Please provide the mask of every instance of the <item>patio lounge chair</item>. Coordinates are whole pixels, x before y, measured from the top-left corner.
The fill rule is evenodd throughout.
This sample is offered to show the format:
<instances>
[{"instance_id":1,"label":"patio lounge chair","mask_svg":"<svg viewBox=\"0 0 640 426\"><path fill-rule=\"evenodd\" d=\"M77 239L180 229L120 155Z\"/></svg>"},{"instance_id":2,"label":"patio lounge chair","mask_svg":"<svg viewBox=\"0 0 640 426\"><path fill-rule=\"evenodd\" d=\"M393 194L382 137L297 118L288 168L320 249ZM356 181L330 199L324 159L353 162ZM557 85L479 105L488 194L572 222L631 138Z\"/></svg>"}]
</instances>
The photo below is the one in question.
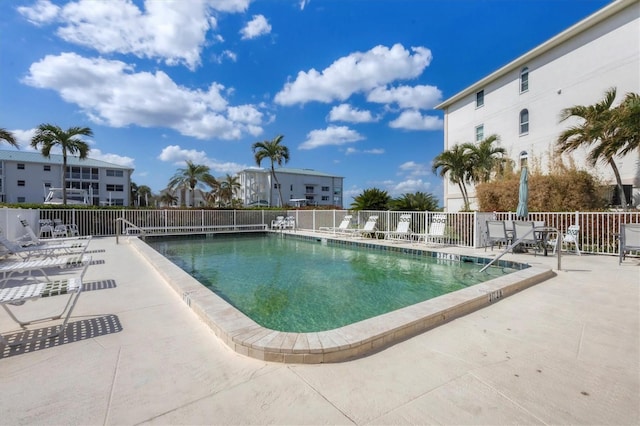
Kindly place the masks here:
<instances>
[{"instance_id":1,"label":"patio lounge chair","mask_svg":"<svg viewBox=\"0 0 640 426\"><path fill-rule=\"evenodd\" d=\"M20 274L27 273L32 276L36 271L42 276L46 278L48 277L47 271L53 270L57 268L61 269L75 267L85 263L88 259L88 255L71 255L67 256L59 256L20 261L22 260L8 260L0 261L0 288L4 287L7 281L12 278L15 274Z\"/></svg>"},{"instance_id":2,"label":"patio lounge chair","mask_svg":"<svg viewBox=\"0 0 640 426\"><path fill-rule=\"evenodd\" d=\"M0 231L0 246L4 247L9 254L18 256L19 258L28 259L34 256L41 256L45 257L58 256L62 254L84 254L89 244L90 239L83 239L71 241L53 241L50 243L39 245L22 246L17 242L8 240L4 234Z\"/></svg>"},{"instance_id":3,"label":"patio lounge chair","mask_svg":"<svg viewBox=\"0 0 640 426\"><path fill-rule=\"evenodd\" d=\"M281 225L281 229L290 229L294 230L295 228L295 218L292 216L288 216L286 217L285 217Z\"/></svg>"},{"instance_id":4,"label":"patio lounge chair","mask_svg":"<svg viewBox=\"0 0 640 426\"><path fill-rule=\"evenodd\" d=\"M395 231L377 231L375 235L383 235L384 239L400 241L407 240L411 240L413 233L410 228L411 219L411 215L407 214L400 215L400 217Z\"/></svg>"},{"instance_id":5,"label":"patio lounge chair","mask_svg":"<svg viewBox=\"0 0 640 426\"><path fill-rule=\"evenodd\" d=\"M352 215L345 215L342 220L338 227L319 227L319 231L329 232L336 233L341 233L348 232L352 218Z\"/></svg>"},{"instance_id":6,"label":"patio lounge chair","mask_svg":"<svg viewBox=\"0 0 640 426\"><path fill-rule=\"evenodd\" d=\"M632 224L629 223L620 225L619 246L619 264L621 264L625 257L627 251L640 251L640 224Z\"/></svg>"},{"instance_id":7,"label":"patio lounge chair","mask_svg":"<svg viewBox=\"0 0 640 426\"><path fill-rule=\"evenodd\" d=\"M506 229L506 225L504 221L489 220L485 223L487 223L487 228L486 241L491 247L492 252L494 245L503 245L501 244L509 245L511 241L511 238ZM485 250L486 252L486 245Z\"/></svg>"},{"instance_id":8,"label":"patio lounge chair","mask_svg":"<svg viewBox=\"0 0 640 426\"><path fill-rule=\"evenodd\" d=\"M433 216L427 232L424 237L425 239L425 243L443 242L445 235L446 224L447 220L447 216L444 214L435 214Z\"/></svg>"},{"instance_id":9,"label":"patio lounge chair","mask_svg":"<svg viewBox=\"0 0 640 426\"><path fill-rule=\"evenodd\" d=\"M369 216L365 224L362 229L356 229L352 230L351 235L354 237L362 237L360 238L368 237L372 237L376 234L377 230L377 224L378 216Z\"/></svg>"},{"instance_id":10,"label":"patio lounge chair","mask_svg":"<svg viewBox=\"0 0 640 426\"><path fill-rule=\"evenodd\" d=\"M26 234L25 234L28 240L21 240L21 245L32 245L30 244L40 245L54 243L58 244L63 241L75 241L80 239L84 239L86 240L91 239L91 236L75 236L63 238L57 238L54 240L44 240L39 238L35 233L27 220L22 218L18 215L17 217Z\"/></svg>"},{"instance_id":11,"label":"patio lounge chair","mask_svg":"<svg viewBox=\"0 0 640 426\"><path fill-rule=\"evenodd\" d=\"M282 228L285 218L284 216L277 216L276 219L272 220L271 223L271 229L282 229Z\"/></svg>"},{"instance_id":12,"label":"patio lounge chair","mask_svg":"<svg viewBox=\"0 0 640 426\"><path fill-rule=\"evenodd\" d=\"M11 342L0 333L0 343L11 346L56 337L64 331L73 310L82 291L83 285L82 280L92 258L88 257L83 260L82 267L72 276L58 280L53 280L31 277L27 277L21 282L14 286L7 285L0 290L0 304L13 320L23 328L30 324L43 321L60 319L64 316L63 322L55 327L51 333L45 334L36 333L35 337L23 340ZM21 305L28 301L47 298L67 294L69 298L60 314L27 320L19 319L8 305Z\"/></svg>"},{"instance_id":13,"label":"patio lounge chair","mask_svg":"<svg viewBox=\"0 0 640 426\"><path fill-rule=\"evenodd\" d=\"M579 244L579 233L580 229L579 225L570 225L565 234L563 234L561 238L557 238L548 240L547 243L548 245L553 247L553 253L555 254L558 247L558 241L560 241L560 251L565 245L569 246L574 245L577 254L581 255Z\"/></svg>"}]
</instances>

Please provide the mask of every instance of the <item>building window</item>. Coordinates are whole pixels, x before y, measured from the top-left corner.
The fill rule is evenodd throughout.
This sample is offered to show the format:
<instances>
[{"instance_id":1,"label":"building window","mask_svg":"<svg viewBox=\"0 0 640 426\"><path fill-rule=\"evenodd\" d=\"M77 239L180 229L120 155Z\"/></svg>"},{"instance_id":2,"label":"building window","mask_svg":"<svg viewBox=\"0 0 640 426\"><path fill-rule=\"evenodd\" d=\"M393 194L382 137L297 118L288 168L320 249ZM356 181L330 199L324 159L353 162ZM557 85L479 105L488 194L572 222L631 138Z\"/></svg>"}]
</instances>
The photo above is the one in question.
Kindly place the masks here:
<instances>
[{"instance_id":1,"label":"building window","mask_svg":"<svg viewBox=\"0 0 640 426\"><path fill-rule=\"evenodd\" d=\"M121 170L107 169L106 172L106 176L111 177L123 177L123 171Z\"/></svg>"},{"instance_id":2,"label":"building window","mask_svg":"<svg viewBox=\"0 0 640 426\"><path fill-rule=\"evenodd\" d=\"M324 195L321 197L322 201L329 201L329 196L324 196Z\"/></svg>"},{"instance_id":3,"label":"building window","mask_svg":"<svg viewBox=\"0 0 640 426\"><path fill-rule=\"evenodd\" d=\"M330 187L328 186L322 186L322 191L324 192L328 192L330 191Z\"/></svg>"},{"instance_id":4,"label":"building window","mask_svg":"<svg viewBox=\"0 0 640 426\"><path fill-rule=\"evenodd\" d=\"M484 104L484 90L482 90L476 93L476 107L482 107Z\"/></svg>"},{"instance_id":5,"label":"building window","mask_svg":"<svg viewBox=\"0 0 640 426\"><path fill-rule=\"evenodd\" d=\"M25 186L25 181L23 180L18 180L17 182L17 186Z\"/></svg>"},{"instance_id":6,"label":"building window","mask_svg":"<svg viewBox=\"0 0 640 426\"><path fill-rule=\"evenodd\" d=\"M22 196L18 196L20 197L17 197L17 202L20 203L24 203L26 202L26 198Z\"/></svg>"},{"instance_id":7,"label":"building window","mask_svg":"<svg viewBox=\"0 0 640 426\"><path fill-rule=\"evenodd\" d=\"M525 67L521 70L520 75L520 92L522 93L528 91L529 85L528 79L529 73L529 71L527 67Z\"/></svg>"},{"instance_id":8,"label":"building window","mask_svg":"<svg viewBox=\"0 0 640 426\"><path fill-rule=\"evenodd\" d=\"M124 189L123 185L119 184L107 184L106 186L106 190L109 192L122 192Z\"/></svg>"},{"instance_id":9,"label":"building window","mask_svg":"<svg viewBox=\"0 0 640 426\"><path fill-rule=\"evenodd\" d=\"M484 126L482 125L475 127L475 138L476 142L479 142L483 140L484 138Z\"/></svg>"},{"instance_id":10,"label":"building window","mask_svg":"<svg viewBox=\"0 0 640 426\"><path fill-rule=\"evenodd\" d=\"M291 184L290 187L290 191L293 191L293 184Z\"/></svg>"},{"instance_id":11,"label":"building window","mask_svg":"<svg viewBox=\"0 0 640 426\"><path fill-rule=\"evenodd\" d=\"M529 129L529 114L527 109L523 109L520 113L519 117L520 132L519 130L520 135L523 135L528 133Z\"/></svg>"},{"instance_id":12,"label":"building window","mask_svg":"<svg viewBox=\"0 0 640 426\"><path fill-rule=\"evenodd\" d=\"M314 187L312 186L306 186L306 189L305 190L307 194L313 194L314 192Z\"/></svg>"},{"instance_id":13,"label":"building window","mask_svg":"<svg viewBox=\"0 0 640 426\"><path fill-rule=\"evenodd\" d=\"M49 165L44 165L43 168L44 171L51 171L51 166Z\"/></svg>"},{"instance_id":14,"label":"building window","mask_svg":"<svg viewBox=\"0 0 640 426\"><path fill-rule=\"evenodd\" d=\"M272 188L277 189L279 189L281 185L282 184L274 183L274 187Z\"/></svg>"},{"instance_id":15,"label":"building window","mask_svg":"<svg viewBox=\"0 0 640 426\"><path fill-rule=\"evenodd\" d=\"M23 163L17 163L17 169L20 170L24 170L25 168L25 164Z\"/></svg>"}]
</instances>

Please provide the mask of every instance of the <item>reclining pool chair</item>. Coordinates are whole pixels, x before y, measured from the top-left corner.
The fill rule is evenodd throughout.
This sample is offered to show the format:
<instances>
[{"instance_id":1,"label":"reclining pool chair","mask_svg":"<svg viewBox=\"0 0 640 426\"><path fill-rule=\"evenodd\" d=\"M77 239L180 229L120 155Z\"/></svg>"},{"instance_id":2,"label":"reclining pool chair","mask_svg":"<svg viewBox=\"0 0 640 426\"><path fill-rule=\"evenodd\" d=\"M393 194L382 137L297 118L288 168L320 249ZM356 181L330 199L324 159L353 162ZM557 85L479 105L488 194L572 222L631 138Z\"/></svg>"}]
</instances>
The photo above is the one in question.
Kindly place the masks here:
<instances>
[{"instance_id":1,"label":"reclining pool chair","mask_svg":"<svg viewBox=\"0 0 640 426\"><path fill-rule=\"evenodd\" d=\"M368 237L372 237L376 234L377 230L377 224L378 216L369 216L364 226L360 229L356 229L352 230L351 235L354 237L359 237L363 238Z\"/></svg>"},{"instance_id":2,"label":"reclining pool chair","mask_svg":"<svg viewBox=\"0 0 640 426\"><path fill-rule=\"evenodd\" d=\"M282 229L282 228L285 218L284 216L278 216L273 220L271 222L271 229Z\"/></svg>"},{"instance_id":3,"label":"reclining pool chair","mask_svg":"<svg viewBox=\"0 0 640 426\"><path fill-rule=\"evenodd\" d=\"M80 268L76 269L76 273L66 278L58 280L43 279L42 277L25 276L15 285L9 284L0 290L0 304L12 319L23 328L31 324L44 321L61 319L64 315L63 322L55 327L53 331L47 334L36 333L35 337L18 341L11 342L0 333L0 343L12 346L45 339L55 337L62 333L65 329L71 314L83 289L83 278L92 258L88 257L83 260ZM33 301L61 295L68 295L69 299L61 312L55 315L27 320L19 319L9 307L15 305L19 306L28 301Z\"/></svg>"},{"instance_id":4,"label":"reclining pool chair","mask_svg":"<svg viewBox=\"0 0 640 426\"><path fill-rule=\"evenodd\" d=\"M90 239L80 239L71 241L53 241L49 243L38 245L23 246L17 242L8 240L4 234L0 231L0 246L4 247L9 254L17 256L25 260L35 256L49 257L54 256L77 254L84 254L89 244Z\"/></svg>"},{"instance_id":5,"label":"reclining pool chair","mask_svg":"<svg viewBox=\"0 0 640 426\"><path fill-rule=\"evenodd\" d=\"M640 251L640 224L632 224L629 223L620 225L619 246L619 264L621 264L625 257L627 251Z\"/></svg>"},{"instance_id":6,"label":"reclining pool chair","mask_svg":"<svg viewBox=\"0 0 640 426\"><path fill-rule=\"evenodd\" d=\"M425 243L440 243L444 242L447 218L446 214L436 214L432 216L431 224L430 222L429 226L428 231L425 235Z\"/></svg>"},{"instance_id":7,"label":"reclining pool chair","mask_svg":"<svg viewBox=\"0 0 640 426\"><path fill-rule=\"evenodd\" d=\"M338 227L319 227L318 230L321 231L325 232L342 233L347 232L350 230L350 226L352 218L352 215L345 215L342 220Z\"/></svg>"},{"instance_id":8,"label":"reclining pool chair","mask_svg":"<svg viewBox=\"0 0 640 426\"><path fill-rule=\"evenodd\" d=\"M412 239L413 233L410 228L411 220L411 215L407 214L400 215L400 217L395 231L377 231L376 234L379 235L383 235L385 239L399 241L408 241Z\"/></svg>"},{"instance_id":9,"label":"reclining pool chair","mask_svg":"<svg viewBox=\"0 0 640 426\"><path fill-rule=\"evenodd\" d=\"M64 241L76 241L80 239L86 240L91 239L91 236L75 236L63 238L55 238L55 240L43 240L38 237L33 230L27 220L22 218L18 215L17 217L26 234L25 234L28 240L20 240L21 245L29 245L33 244L38 245L48 244L52 243L57 244Z\"/></svg>"},{"instance_id":10,"label":"reclining pool chair","mask_svg":"<svg viewBox=\"0 0 640 426\"><path fill-rule=\"evenodd\" d=\"M572 245L574 246L577 254L581 255L579 244L579 234L580 229L579 225L570 225L565 234L560 237L548 240L547 243L549 246L553 246L553 253L555 254L558 248L558 244L560 244L560 251L565 245L568 247Z\"/></svg>"}]
</instances>

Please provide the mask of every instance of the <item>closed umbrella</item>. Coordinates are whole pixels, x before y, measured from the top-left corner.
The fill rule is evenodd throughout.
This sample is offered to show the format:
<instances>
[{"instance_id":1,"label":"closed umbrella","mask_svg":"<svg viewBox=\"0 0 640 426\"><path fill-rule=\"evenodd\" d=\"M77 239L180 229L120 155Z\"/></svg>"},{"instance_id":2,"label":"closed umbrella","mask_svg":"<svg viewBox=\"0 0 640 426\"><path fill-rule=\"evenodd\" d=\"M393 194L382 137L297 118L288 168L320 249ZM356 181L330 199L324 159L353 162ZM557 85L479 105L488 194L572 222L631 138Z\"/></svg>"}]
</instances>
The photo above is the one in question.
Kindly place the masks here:
<instances>
[{"instance_id":1,"label":"closed umbrella","mask_svg":"<svg viewBox=\"0 0 640 426\"><path fill-rule=\"evenodd\" d=\"M519 201L516 212L516 216L520 219L524 220L528 215L528 175L527 168L525 165L522 169L521 173L519 189Z\"/></svg>"}]
</instances>

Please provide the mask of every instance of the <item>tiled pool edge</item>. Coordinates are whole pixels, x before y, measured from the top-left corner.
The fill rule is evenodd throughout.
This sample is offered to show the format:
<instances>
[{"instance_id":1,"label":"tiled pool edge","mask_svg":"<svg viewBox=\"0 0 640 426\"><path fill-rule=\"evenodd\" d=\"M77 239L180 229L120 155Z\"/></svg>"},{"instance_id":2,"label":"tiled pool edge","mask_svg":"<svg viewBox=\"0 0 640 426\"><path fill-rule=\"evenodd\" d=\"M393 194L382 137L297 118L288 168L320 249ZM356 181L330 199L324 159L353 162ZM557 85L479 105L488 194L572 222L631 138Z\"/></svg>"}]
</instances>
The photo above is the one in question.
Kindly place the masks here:
<instances>
[{"instance_id":1,"label":"tiled pool edge","mask_svg":"<svg viewBox=\"0 0 640 426\"><path fill-rule=\"evenodd\" d=\"M292 363L321 363L346 361L371 354L444 323L487 306L501 299L554 276L550 269L531 267L470 287L369 319L333 330L310 333L286 333L267 329L259 325L201 284L187 273L137 238L130 238L130 243L159 273L197 315L231 348L241 354L265 361Z\"/></svg>"}]
</instances>

